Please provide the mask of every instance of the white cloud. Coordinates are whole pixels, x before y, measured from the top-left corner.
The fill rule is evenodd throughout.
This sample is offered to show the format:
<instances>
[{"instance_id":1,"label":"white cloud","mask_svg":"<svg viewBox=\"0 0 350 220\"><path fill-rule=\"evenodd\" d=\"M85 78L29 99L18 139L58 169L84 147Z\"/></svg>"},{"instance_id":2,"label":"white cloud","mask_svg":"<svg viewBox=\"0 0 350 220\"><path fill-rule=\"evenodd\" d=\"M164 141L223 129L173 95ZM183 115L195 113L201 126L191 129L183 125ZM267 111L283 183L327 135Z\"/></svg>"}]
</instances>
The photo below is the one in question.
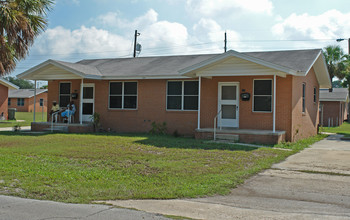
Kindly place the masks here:
<instances>
[{"instance_id":1,"label":"white cloud","mask_svg":"<svg viewBox=\"0 0 350 220\"><path fill-rule=\"evenodd\" d=\"M294 13L282 21L273 26L272 29L273 34L283 39L334 39L342 37L346 37L350 36L350 13L344 14L336 10L331 10L319 15L313 16L306 13L298 15Z\"/></svg>"},{"instance_id":2,"label":"white cloud","mask_svg":"<svg viewBox=\"0 0 350 220\"><path fill-rule=\"evenodd\" d=\"M130 41L125 40L123 37L110 33L106 30L98 29L95 27L86 28L88 27L83 26L79 29L73 30L74 31L59 26L54 28L46 30L45 32L37 41L34 49L38 51L40 54L53 55L60 55L64 57L64 55L68 56L73 53L85 53L87 54L92 53L98 56L106 56L106 54L112 54L107 52L115 51L114 55L125 55L130 48Z\"/></svg>"},{"instance_id":3,"label":"white cloud","mask_svg":"<svg viewBox=\"0 0 350 220\"><path fill-rule=\"evenodd\" d=\"M189 11L195 14L199 14L203 16L214 16L220 14L224 14L241 12L256 13L272 14L273 6L272 2L269 0L214 0L216 1L210 0L187 0L187 7Z\"/></svg>"}]
</instances>

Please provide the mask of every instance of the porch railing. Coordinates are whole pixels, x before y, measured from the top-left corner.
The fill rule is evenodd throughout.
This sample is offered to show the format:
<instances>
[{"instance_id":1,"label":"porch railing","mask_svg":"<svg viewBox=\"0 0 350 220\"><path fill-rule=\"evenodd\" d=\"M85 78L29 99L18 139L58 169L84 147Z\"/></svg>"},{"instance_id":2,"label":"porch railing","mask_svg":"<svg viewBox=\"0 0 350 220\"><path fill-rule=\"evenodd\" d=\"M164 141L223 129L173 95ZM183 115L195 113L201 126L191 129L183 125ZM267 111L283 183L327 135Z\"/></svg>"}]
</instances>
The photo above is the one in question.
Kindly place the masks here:
<instances>
[{"instance_id":1,"label":"porch railing","mask_svg":"<svg viewBox=\"0 0 350 220\"><path fill-rule=\"evenodd\" d=\"M53 128L54 124L53 122L55 117L55 121L57 124L58 116L59 112L56 112L52 114L51 119L51 132L53 132Z\"/></svg>"},{"instance_id":2,"label":"porch railing","mask_svg":"<svg viewBox=\"0 0 350 220\"><path fill-rule=\"evenodd\" d=\"M214 135L214 141L216 141L216 132L217 124L217 120L219 116L222 112L222 110L220 110L216 116L214 118L214 132L213 137ZM220 130L222 128L221 123L221 119L220 122Z\"/></svg>"}]
</instances>

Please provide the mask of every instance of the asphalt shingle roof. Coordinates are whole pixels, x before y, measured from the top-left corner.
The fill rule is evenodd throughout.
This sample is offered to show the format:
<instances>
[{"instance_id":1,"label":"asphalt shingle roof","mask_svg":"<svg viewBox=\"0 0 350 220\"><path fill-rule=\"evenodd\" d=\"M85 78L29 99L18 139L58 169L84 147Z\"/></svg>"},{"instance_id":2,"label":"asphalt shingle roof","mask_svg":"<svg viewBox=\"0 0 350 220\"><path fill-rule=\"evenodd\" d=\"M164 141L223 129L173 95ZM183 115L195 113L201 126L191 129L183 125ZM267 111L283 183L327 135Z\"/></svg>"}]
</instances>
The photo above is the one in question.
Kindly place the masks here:
<instances>
[{"instance_id":1,"label":"asphalt shingle roof","mask_svg":"<svg viewBox=\"0 0 350 220\"><path fill-rule=\"evenodd\" d=\"M11 98L29 98L34 96L34 89L20 89L16 90L10 90L9 93L8 97ZM37 95L47 91L47 89L37 89L36 92Z\"/></svg>"},{"instance_id":2,"label":"asphalt shingle roof","mask_svg":"<svg viewBox=\"0 0 350 220\"><path fill-rule=\"evenodd\" d=\"M164 76L171 75L179 75L180 77L179 71L183 69L219 55L220 54L208 54L204 55L193 55L171 56L146 57L130 58L100 59L82 60L76 63L60 62L64 65L69 65L69 67L91 75L121 77L128 77L133 76L137 77L142 76L156 76L160 75ZM306 72L311 66L321 51L320 49L313 49L311 50L301 50L279 51L255 52L250 52L242 53L268 62L289 68L296 71Z\"/></svg>"},{"instance_id":3,"label":"asphalt shingle roof","mask_svg":"<svg viewBox=\"0 0 350 220\"><path fill-rule=\"evenodd\" d=\"M331 92L330 93L328 89L321 89L320 92L320 101L346 101L348 97L348 92L349 92L347 88L333 88L333 91Z\"/></svg>"}]
</instances>

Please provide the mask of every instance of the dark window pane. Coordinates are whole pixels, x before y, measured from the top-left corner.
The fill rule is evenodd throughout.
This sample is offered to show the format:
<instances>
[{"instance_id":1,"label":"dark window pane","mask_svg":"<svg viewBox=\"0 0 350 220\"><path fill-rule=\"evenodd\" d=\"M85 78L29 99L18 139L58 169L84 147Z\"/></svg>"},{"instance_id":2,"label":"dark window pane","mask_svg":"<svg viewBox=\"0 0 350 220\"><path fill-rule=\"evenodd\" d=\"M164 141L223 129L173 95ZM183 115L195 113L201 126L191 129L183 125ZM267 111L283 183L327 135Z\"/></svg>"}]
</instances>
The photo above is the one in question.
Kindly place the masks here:
<instances>
[{"instance_id":1,"label":"dark window pane","mask_svg":"<svg viewBox=\"0 0 350 220\"><path fill-rule=\"evenodd\" d=\"M254 111L266 111L270 112L271 110L271 96L255 96L254 99Z\"/></svg>"},{"instance_id":2,"label":"dark window pane","mask_svg":"<svg viewBox=\"0 0 350 220\"><path fill-rule=\"evenodd\" d=\"M122 82L111 82L110 85L110 94L113 95L121 95L122 93Z\"/></svg>"},{"instance_id":3,"label":"dark window pane","mask_svg":"<svg viewBox=\"0 0 350 220\"><path fill-rule=\"evenodd\" d=\"M124 85L124 95L136 95L137 93L137 83L135 82L125 82Z\"/></svg>"},{"instance_id":4,"label":"dark window pane","mask_svg":"<svg viewBox=\"0 0 350 220\"><path fill-rule=\"evenodd\" d=\"M11 105L11 98L8 98L8 105Z\"/></svg>"},{"instance_id":5,"label":"dark window pane","mask_svg":"<svg viewBox=\"0 0 350 220\"><path fill-rule=\"evenodd\" d=\"M83 98L86 99L93 99L93 87L84 87L83 90Z\"/></svg>"},{"instance_id":6,"label":"dark window pane","mask_svg":"<svg viewBox=\"0 0 350 220\"><path fill-rule=\"evenodd\" d=\"M181 96L168 96L167 99L167 109L180 109L181 111Z\"/></svg>"},{"instance_id":7,"label":"dark window pane","mask_svg":"<svg viewBox=\"0 0 350 220\"><path fill-rule=\"evenodd\" d=\"M124 108L131 109L136 109L137 103L137 97L135 96L125 96L124 99Z\"/></svg>"},{"instance_id":8,"label":"dark window pane","mask_svg":"<svg viewBox=\"0 0 350 220\"><path fill-rule=\"evenodd\" d=\"M185 96L184 99L184 110L198 110L198 96Z\"/></svg>"},{"instance_id":9,"label":"dark window pane","mask_svg":"<svg viewBox=\"0 0 350 220\"><path fill-rule=\"evenodd\" d=\"M198 81L185 81L184 84L184 94L187 95L198 95Z\"/></svg>"},{"instance_id":10,"label":"dark window pane","mask_svg":"<svg viewBox=\"0 0 350 220\"><path fill-rule=\"evenodd\" d=\"M70 100L70 96L65 95L61 95L60 97L59 104L60 107L65 107L69 104Z\"/></svg>"},{"instance_id":11,"label":"dark window pane","mask_svg":"<svg viewBox=\"0 0 350 220\"><path fill-rule=\"evenodd\" d=\"M42 99L40 99L40 106L44 106L43 105L44 100Z\"/></svg>"},{"instance_id":12,"label":"dark window pane","mask_svg":"<svg viewBox=\"0 0 350 220\"><path fill-rule=\"evenodd\" d=\"M254 95L271 95L272 93L272 80L254 80Z\"/></svg>"},{"instance_id":13,"label":"dark window pane","mask_svg":"<svg viewBox=\"0 0 350 220\"><path fill-rule=\"evenodd\" d=\"M110 96L110 101L109 106L110 104L109 108L122 108L122 96Z\"/></svg>"},{"instance_id":14,"label":"dark window pane","mask_svg":"<svg viewBox=\"0 0 350 220\"><path fill-rule=\"evenodd\" d=\"M236 105L223 105L221 106L222 114L222 119L236 119Z\"/></svg>"},{"instance_id":15,"label":"dark window pane","mask_svg":"<svg viewBox=\"0 0 350 220\"><path fill-rule=\"evenodd\" d=\"M237 98L236 92L237 88L236 86L222 86L222 100L236 100Z\"/></svg>"},{"instance_id":16,"label":"dark window pane","mask_svg":"<svg viewBox=\"0 0 350 220\"><path fill-rule=\"evenodd\" d=\"M71 84L69 83L60 83L60 94L70 94L70 90Z\"/></svg>"},{"instance_id":17,"label":"dark window pane","mask_svg":"<svg viewBox=\"0 0 350 220\"><path fill-rule=\"evenodd\" d=\"M168 82L168 95L181 95L182 93L182 82Z\"/></svg>"},{"instance_id":18,"label":"dark window pane","mask_svg":"<svg viewBox=\"0 0 350 220\"><path fill-rule=\"evenodd\" d=\"M93 113L93 103L83 103L83 115L92 115Z\"/></svg>"}]
</instances>

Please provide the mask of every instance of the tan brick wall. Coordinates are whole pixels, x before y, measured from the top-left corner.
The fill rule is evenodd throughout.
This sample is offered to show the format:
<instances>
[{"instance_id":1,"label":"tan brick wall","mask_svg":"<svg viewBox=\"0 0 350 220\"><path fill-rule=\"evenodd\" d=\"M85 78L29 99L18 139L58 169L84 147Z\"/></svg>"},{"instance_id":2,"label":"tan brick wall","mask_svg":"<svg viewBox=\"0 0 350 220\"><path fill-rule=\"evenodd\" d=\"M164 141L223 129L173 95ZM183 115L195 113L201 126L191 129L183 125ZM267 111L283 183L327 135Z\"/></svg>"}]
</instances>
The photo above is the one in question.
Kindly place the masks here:
<instances>
[{"instance_id":1,"label":"tan brick wall","mask_svg":"<svg viewBox=\"0 0 350 220\"><path fill-rule=\"evenodd\" d=\"M8 115L8 87L5 86L0 84L0 116L2 112L3 114L4 112L4 116L7 121Z\"/></svg>"},{"instance_id":2,"label":"tan brick wall","mask_svg":"<svg viewBox=\"0 0 350 220\"><path fill-rule=\"evenodd\" d=\"M296 141L300 139L315 135L317 134L317 127L319 123L319 101L319 87L314 70L311 69L306 77L298 76L293 76L292 105L292 122L291 141ZM302 85L304 82L306 85L306 94L305 98L306 108L305 113L302 112ZM316 103L313 102L314 88L316 86L316 96L317 98Z\"/></svg>"},{"instance_id":3,"label":"tan brick wall","mask_svg":"<svg viewBox=\"0 0 350 220\"><path fill-rule=\"evenodd\" d=\"M17 98L11 98L11 105L7 106L10 108L16 108L16 111L19 112L33 112L34 110L34 97L30 97L32 98L24 98L24 106L17 106ZM43 109L45 113L46 111L47 113L47 98L48 94L47 92L45 93L41 93L36 96L36 112L42 112ZM44 99L44 110L40 105L40 100L41 98Z\"/></svg>"},{"instance_id":4,"label":"tan brick wall","mask_svg":"<svg viewBox=\"0 0 350 220\"><path fill-rule=\"evenodd\" d=\"M168 133L172 133L176 130L181 134L194 134L194 130L197 126L197 111L166 111L166 84L167 80L131 80L138 82L138 108L135 110L112 110L108 109L109 80L84 80L84 83L95 83L95 111L101 115L101 122L102 128L106 130L111 129L118 132L148 132L151 128L151 123L154 121L158 123L167 122ZM276 118L276 130L281 130L286 131L285 140L290 141L316 134L316 130L318 122L318 104L313 104L313 87L316 86L318 92L318 84L313 70L305 77L277 77ZM239 90L241 94L243 89L251 95L250 101L239 101L239 127L242 129L255 129L272 130L273 122L273 113L260 113L252 111L253 91L253 79L273 79L273 76L242 76L240 77L213 77L212 79L202 78L201 103L201 128L213 128L213 119L217 113L218 95L218 82L239 82L240 86ZM50 110L53 99L59 101L59 81L49 81L48 109ZM307 84L307 111L305 115L301 113L301 83L305 81ZM64 80L72 83L72 92L80 93L80 87L81 80ZM79 120L79 110L80 94L79 98L74 100L77 107L77 112L75 116L77 123ZM296 129L299 129L299 135L292 139ZM298 120L292 124L292 117ZM295 91L291 92L293 87Z\"/></svg>"},{"instance_id":5,"label":"tan brick wall","mask_svg":"<svg viewBox=\"0 0 350 220\"><path fill-rule=\"evenodd\" d=\"M18 106L17 103L17 98L11 98L11 105L7 106L10 108L16 108L16 111L19 112L28 112L28 108L29 104L28 98L24 98L24 106Z\"/></svg>"},{"instance_id":6,"label":"tan brick wall","mask_svg":"<svg viewBox=\"0 0 350 220\"><path fill-rule=\"evenodd\" d=\"M328 122L330 126L340 126L347 117L346 105L348 105L344 102L334 101L323 101L322 100L321 105L323 105L323 125L324 127L328 127ZM322 112L321 112L319 118L321 122L321 116Z\"/></svg>"}]
</instances>

